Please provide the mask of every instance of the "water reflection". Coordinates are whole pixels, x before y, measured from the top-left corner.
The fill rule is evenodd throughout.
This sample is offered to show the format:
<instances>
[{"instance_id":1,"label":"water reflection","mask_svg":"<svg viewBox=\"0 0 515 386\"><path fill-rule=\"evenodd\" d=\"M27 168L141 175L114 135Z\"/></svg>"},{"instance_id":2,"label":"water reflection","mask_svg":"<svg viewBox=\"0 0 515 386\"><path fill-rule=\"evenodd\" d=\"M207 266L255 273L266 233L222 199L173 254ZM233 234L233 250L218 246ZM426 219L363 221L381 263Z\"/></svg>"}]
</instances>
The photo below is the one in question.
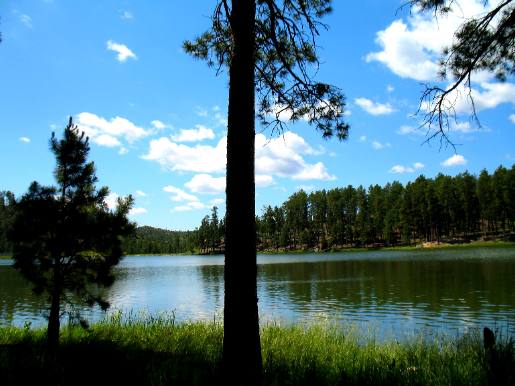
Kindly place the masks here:
<instances>
[{"instance_id":1,"label":"water reflection","mask_svg":"<svg viewBox=\"0 0 515 386\"><path fill-rule=\"evenodd\" d=\"M364 329L374 325L383 333L390 332L397 336L406 331L434 330L454 333L485 325L502 327L505 332L515 336L515 249L476 249L470 250L416 252L381 252L322 255L318 254L304 255L258 256L258 290L261 320L280 320L287 323L324 318L332 320L358 322ZM117 269L117 281L107 292L107 296L114 308L125 310L143 310L153 313L173 310L179 320L199 319L212 319L214 315L221 315L223 308L223 257L182 256L178 257L135 257L127 257ZM45 321L39 316L45 302L31 294L28 284L5 263L0 268L0 323L11 323L19 325L28 320L38 323ZM95 309L86 314L95 321L103 316L101 310Z\"/></svg>"}]
</instances>

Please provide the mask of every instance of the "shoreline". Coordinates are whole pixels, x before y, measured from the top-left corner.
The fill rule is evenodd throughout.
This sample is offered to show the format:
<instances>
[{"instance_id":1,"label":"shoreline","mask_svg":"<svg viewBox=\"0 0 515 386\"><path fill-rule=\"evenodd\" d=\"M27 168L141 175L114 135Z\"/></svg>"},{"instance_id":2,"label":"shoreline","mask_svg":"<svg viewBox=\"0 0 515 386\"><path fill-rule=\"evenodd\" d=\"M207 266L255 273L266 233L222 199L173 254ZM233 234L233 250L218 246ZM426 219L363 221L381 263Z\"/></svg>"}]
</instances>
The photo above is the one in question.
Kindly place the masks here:
<instances>
[{"instance_id":1,"label":"shoreline","mask_svg":"<svg viewBox=\"0 0 515 386\"><path fill-rule=\"evenodd\" d=\"M314 253L319 254L348 253L353 253L379 251L411 251L446 250L466 249L479 248L515 248L515 242L511 241L505 241L498 240L494 241L473 241L469 243L458 243L454 244L446 243L425 243L414 246L379 247L361 247L335 248L319 251L312 249L280 250L269 250L257 251L257 254L269 255L308 254ZM125 257L136 256L219 256L224 253L209 254L191 253L179 253L173 254L164 253L160 254L131 254L125 255ZM0 260L5 260L12 259L10 255L0 255Z\"/></svg>"},{"instance_id":2,"label":"shoreline","mask_svg":"<svg viewBox=\"0 0 515 386\"><path fill-rule=\"evenodd\" d=\"M452 338L419 336L408 342L376 342L373 338L357 334L352 328L344 329L325 324L304 327L300 325L286 326L272 324L261 328L261 342L264 372L264 385L290 384L303 385L367 384L392 385L466 384L470 385L503 384L512 378L515 358L513 343L504 339L499 339L494 349L496 360L491 363L478 331ZM57 354L61 371L57 375L61 384L75 384L79 378L82 384L164 384L222 384L222 356L223 324L219 322L177 322L173 319L124 320L113 318L83 329L79 326L62 326L60 337L60 345ZM45 329L0 327L0 372L7 380L6 385L37 384L50 375L46 371L50 362L45 362Z\"/></svg>"}]
</instances>

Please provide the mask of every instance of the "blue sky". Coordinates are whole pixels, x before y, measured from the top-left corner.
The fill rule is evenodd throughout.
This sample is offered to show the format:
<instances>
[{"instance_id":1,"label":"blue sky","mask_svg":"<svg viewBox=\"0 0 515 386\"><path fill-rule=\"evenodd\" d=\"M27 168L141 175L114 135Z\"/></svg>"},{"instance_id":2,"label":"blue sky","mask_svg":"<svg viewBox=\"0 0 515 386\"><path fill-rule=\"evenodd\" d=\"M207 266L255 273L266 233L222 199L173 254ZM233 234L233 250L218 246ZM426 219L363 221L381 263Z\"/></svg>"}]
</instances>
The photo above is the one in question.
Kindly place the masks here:
<instances>
[{"instance_id":1,"label":"blue sky","mask_svg":"<svg viewBox=\"0 0 515 386\"><path fill-rule=\"evenodd\" d=\"M194 60L181 50L182 42L208 29L213 1L172 2L168 1L0 0L0 27L3 37L0 50L0 190L11 190L17 195L23 194L32 180L47 184L53 183L52 172L55 162L47 146L52 130L60 135L70 115L91 138L91 159L95 161L100 184L109 186L113 197L134 194L136 202L131 218L140 224L176 229L193 229L214 204L224 209L225 140L228 82L226 74L217 75L205 63ZM423 83L434 82L439 49L449 43L453 31L464 18L484 11L482 1L461 0L459 8L448 18L440 18L437 23L429 17L398 9L403 0L365 0L357 2L334 1L334 12L324 20L330 27L318 39L322 64L316 78L339 86L346 95L351 129L348 141L325 140L303 121L291 125L283 138L270 138L267 131L256 136L257 212L266 204L278 205L299 188L310 190L352 185L384 184L396 180L406 183L420 174L432 177L441 172L452 175L465 171L477 173L484 168L492 172L499 165L511 166L515 161L515 86L512 79L504 84L497 83L489 73L474 74L473 92L482 127L473 126L468 119L469 106L464 97L458 97L456 106L461 118L449 133L458 148L440 148L438 140L424 145L424 132L416 131L420 120L411 116L417 109Z\"/></svg>"}]
</instances>

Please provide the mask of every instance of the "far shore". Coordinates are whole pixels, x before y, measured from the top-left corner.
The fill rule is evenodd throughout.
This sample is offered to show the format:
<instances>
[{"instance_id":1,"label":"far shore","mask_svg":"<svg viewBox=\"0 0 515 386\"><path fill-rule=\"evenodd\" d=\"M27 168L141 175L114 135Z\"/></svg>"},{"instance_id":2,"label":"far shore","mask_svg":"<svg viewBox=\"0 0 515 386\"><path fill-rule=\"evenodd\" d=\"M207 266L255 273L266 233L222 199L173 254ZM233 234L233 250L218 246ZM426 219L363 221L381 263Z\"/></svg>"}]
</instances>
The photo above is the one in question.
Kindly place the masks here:
<instances>
[{"instance_id":1,"label":"far shore","mask_svg":"<svg viewBox=\"0 0 515 386\"><path fill-rule=\"evenodd\" d=\"M286 250L282 249L276 250L267 250L257 251L258 254L274 255L283 254L299 254L322 253L350 253L374 251L425 251L435 249L451 250L456 249L487 248L510 248L515 247L515 242L511 241L503 241L498 240L494 241L472 241L468 243L460 243L432 242L425 242L421 244L410 246L382 247L360 247L338 248L333 248L325 250L305 249ZM172 254L165 253L159 254L134 254L125 256L183 256L200 255L208 256L223 255L223 253L211 253L207 254L191 253L185 252ZM0 255L0 259L11 259L11 255Z\"/></svg>"}]
</instances>

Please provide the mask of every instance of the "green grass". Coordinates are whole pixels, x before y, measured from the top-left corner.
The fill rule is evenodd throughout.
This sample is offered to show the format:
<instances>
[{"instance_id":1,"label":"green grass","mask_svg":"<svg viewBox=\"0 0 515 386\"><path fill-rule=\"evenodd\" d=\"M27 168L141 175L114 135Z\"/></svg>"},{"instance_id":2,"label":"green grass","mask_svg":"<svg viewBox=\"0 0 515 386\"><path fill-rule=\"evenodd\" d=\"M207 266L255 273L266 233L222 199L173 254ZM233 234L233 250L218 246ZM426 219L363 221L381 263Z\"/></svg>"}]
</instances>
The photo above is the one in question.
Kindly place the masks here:
<instances>
[{"instance_id":1,"label":"green grass","mask_svg":"<svg viewBox=\"0 0 515 386\"><path fill-rule=\"evenodd\" d=\"M214 384L221 383L220 363L222 350L223 326L218 322L175 323L174 318L168 318L122 319L119 314L86 330L77 326L65 327L61 333L61 343L58 355L58 369L51 374L44 353L45 329L0 327L0 379L3 385L17 385L41 382L46 379L58 379L62 384L79 385L104 384L117 385ZM345 328L328 325L296 326L282 326L271 324L264 327L261 332L265 384L270 385L465 385L508 384L513 381L515 364L513 340L498 344L494 363L490 358L494 354L484 352L479 335L471 334L454 339L441 337L429 341L422 336L411 341L379 343L358 335L353 328Z\"/></svg>"},{"instance_id":2,"label":"green grass","mask_svg":"<svg viewBox=\"0 0 515 386\"><path fill-rule=\"evenodd\" d=\"M433 249L451 250L455 249L482 248L511 248L515 247L515 242L497 240L499 241L474 241L469 243L457 244L444 244L431 248L424 248L419 245L415 246L378 247L361 247L339 248L333 248L319 252L321 253L329 253L342 252L349 253L381 250L382 251L425 251ZM272 250L262 251L258 251L258 253L271 255L278 254L302 254L313 253L313 249L298 249L294 250L276 251Z\"/></svg>"}]
</instances>

